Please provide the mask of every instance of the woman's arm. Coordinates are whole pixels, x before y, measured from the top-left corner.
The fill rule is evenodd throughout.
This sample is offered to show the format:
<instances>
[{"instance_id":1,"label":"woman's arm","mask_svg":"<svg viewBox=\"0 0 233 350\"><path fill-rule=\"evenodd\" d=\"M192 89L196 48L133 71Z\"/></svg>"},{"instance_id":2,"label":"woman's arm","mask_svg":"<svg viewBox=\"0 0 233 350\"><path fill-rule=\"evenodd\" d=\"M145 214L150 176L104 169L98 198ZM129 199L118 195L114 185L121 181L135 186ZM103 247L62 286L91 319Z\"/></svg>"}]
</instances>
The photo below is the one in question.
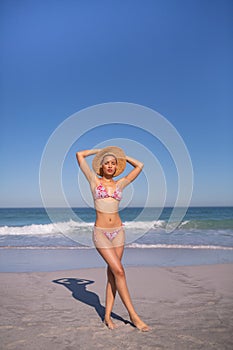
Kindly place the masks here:
<instances>
[{"instance_id":1,"label":"woman's arm","mask_svg":"<svg viewBox=\"0 0 233 350\"><path fill-rule=\"evenodd\" d=\"M86 177L89 182L90 184L93 178L93 172L90 168L88 164L85 159L88 156L98 153L101 150L99 149L93 149L91 150L86 150L80 151L76 153L76 157L79 165L82 171Z\"/></svg>"},{"instance_id":2,"label":"woman's arm","mask_svg":"<svg viewBox=\"0 0 233 350\"><path fill-rule=\"evenodd\" d=\"M134 169L127 175L122 179L123 181L122 186L123 184L123 187L127 186L130 183L135 180L135 178L139 175L143 168L144 164L141 162L131 157L127 156L126 157L126 161L134 167Z\"/></svg>"}]
</instances>

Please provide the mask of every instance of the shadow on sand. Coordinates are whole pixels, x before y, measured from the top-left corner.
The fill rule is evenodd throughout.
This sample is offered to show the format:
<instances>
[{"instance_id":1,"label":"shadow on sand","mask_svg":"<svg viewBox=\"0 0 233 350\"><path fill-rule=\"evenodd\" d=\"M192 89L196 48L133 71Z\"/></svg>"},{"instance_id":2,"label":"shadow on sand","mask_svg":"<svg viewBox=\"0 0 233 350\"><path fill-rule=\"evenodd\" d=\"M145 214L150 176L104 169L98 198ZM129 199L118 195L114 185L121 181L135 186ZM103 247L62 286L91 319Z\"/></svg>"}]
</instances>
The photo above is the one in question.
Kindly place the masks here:
<instances>
[{"instance_id":1,"label":"shadow on sand","mask_svg":"<svg viewBox=\"0 0 233 350\"><path fill-rule=\"evenodd\" d=\"M93 307L103 322L104 318L105 312L105 307L101 305L100 301L99 296L95 293L86 289L87 286L91 284L95 283L95 281L85 279L73 278L63 278L55 280L51 282L65 286L68 290L72 292L72 296L77 300L86 304ZM124 319L120 316L112 312L111 317L115 319L119 320L125 323L126 324L131 324L132 323Z\"/></svg>"}]
</instances>

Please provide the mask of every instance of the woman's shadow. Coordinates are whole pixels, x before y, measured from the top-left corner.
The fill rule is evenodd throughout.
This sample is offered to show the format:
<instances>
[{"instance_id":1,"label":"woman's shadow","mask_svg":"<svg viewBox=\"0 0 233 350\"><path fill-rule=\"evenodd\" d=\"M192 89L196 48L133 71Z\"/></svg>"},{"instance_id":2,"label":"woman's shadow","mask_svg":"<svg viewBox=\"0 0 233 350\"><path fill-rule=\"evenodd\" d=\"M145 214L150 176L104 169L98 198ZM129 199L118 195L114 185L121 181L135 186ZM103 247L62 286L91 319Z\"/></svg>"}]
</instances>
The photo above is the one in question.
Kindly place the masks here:
<instances>
[{"instance_id":1,"label":"woman's shadow","mask_svg":"<svg viewBox=\"0 0 233 350\"><path fill-rule=\"evenodd\" d=\"M72 295L75 299L80 301L88 305L93 307L101 319L103 321L104 321L105 309L105 307L101 305L100 301L99 296L95 293L86 289L87 286L94 283L95 281L85 279L73 278L63 278L55 280L51 282L65 286L69 290L72 292ZM120 316L112 312L111 315L112 318L119 320L127 324L127 323L131 324L132 323L124 319Z\"/></svg>"}]
</instances>

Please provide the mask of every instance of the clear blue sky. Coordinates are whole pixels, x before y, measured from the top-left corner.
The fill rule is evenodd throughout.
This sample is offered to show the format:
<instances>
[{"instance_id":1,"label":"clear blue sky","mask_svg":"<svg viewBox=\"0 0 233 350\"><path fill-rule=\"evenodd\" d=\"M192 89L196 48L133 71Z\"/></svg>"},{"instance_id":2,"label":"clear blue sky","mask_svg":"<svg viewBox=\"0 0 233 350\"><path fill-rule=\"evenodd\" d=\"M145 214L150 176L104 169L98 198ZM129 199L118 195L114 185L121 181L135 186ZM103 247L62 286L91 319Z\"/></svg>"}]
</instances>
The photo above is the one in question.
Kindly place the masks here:
<instances>
[{"instance_id":1,"label":"clear blue sky","mask_svg":"<svg viewBox=\"0 0 233 350\"><path fill-rule=\"evenodd\" d=\"M0 207L10 207L41 206L39 186L39 168L42 152L51 134L66 118L84 108L97 104L116 101L131 102L149 107L157 111L171 122L183 138L190 153L194 170L194 188L192 205L233 205L233 161L232 157L233 101L233 26L232 22L233 0L129 0L112 1L108 0L83 1L69 0L1 0L0 5L0 23L1 76L0 97L1 137L1 180ZM79 194L75 200L77 168L70 149L63 174L71 181L64 185L73 205L80 205ZM173 204L176 182L172 182L171 173L165 165L164 171L168 181L168 204ZM86 149L102 140L98 134L91 134L80 144ZM163 148L158 146L153 151L162 164ZM149 139L138 136L150 149ZM140 205L140 194L135 205ZM108 133L114 133L110 124ZM102 133L104 142L107 133ZM136 141L138 133L133 133Z\"/></svg>"}]
</instances>

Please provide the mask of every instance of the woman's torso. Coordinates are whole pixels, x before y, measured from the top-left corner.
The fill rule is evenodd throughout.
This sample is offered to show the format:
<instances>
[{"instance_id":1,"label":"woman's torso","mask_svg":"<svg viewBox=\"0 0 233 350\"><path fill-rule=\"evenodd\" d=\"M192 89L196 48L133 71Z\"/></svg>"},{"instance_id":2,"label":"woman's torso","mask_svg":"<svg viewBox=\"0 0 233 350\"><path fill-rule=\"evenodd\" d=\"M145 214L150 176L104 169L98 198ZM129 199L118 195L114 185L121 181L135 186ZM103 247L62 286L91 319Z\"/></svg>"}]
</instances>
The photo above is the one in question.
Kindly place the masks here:
<instances>
[{"instance_id":1,"label":"woman's torso","mask_svg":"<svg viewBox=\"0 0 233 350\"><path fill-rule=\"evenodd\" d=\"M104 182L103 179L97 179L91 187L92 192L94 200L96 212L96 218L95 225L99 227L105 228L120 227L122 224L121 219L119 213L119 204L122 195L122 191L118 183L119 182L112 182L111 185Z\"/></svg>"}]
</instances>

